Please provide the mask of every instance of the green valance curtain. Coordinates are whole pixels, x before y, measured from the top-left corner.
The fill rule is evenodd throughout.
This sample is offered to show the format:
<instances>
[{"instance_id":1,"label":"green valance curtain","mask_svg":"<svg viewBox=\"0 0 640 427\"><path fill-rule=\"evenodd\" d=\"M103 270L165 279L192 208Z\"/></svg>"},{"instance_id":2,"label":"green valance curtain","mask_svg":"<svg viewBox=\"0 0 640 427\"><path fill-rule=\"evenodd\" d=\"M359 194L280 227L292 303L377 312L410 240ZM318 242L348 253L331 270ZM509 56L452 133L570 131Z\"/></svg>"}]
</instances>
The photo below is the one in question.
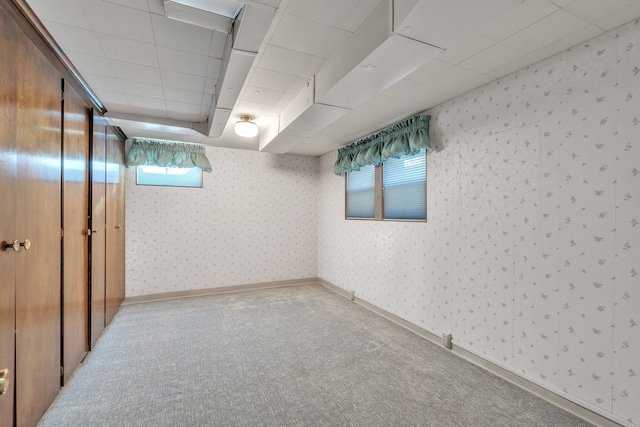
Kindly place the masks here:
<instances>
[{"instance_id":1,"label":"green valance curtain","mask_svg":"<svg viewBox=\"0 0 640 427\"><path fill-rule=\"evenodd\" d=\"M433 151L429 137L429 115L418 115L402 121L377 133L364 138L338 150L338 158L334 166L334 173L338 175L357 170L366 165L378 165L390 158L397 158L414 154L425 148L427 152Z\"/></svg>"},{"instance_id":2,"label":"green valance curtain","mask_svg":"<svg viewBox=\"0 0 640 427\"><path fill-rule=\"evenodd\" d=\"M147 140L135 138L132 141L132 147L127 156L126 166L134 166L149 165L174 168L190 168L197 167L206 172L211 172L212 168L210 163L206 156L204 145L179 142L170 142Z\"/></svg>"}]
</instances>

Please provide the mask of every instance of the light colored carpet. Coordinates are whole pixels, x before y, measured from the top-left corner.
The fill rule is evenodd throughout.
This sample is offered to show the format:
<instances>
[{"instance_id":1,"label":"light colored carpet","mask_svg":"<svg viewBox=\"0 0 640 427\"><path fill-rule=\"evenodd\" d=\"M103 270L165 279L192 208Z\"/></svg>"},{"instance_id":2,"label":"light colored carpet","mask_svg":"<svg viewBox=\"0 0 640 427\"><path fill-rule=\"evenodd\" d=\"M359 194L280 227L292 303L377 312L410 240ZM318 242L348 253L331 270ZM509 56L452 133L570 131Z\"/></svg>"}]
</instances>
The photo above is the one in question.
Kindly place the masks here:
<instances>
[{"instance_id":1,"label":"light colored carpet","mask_svg":"<svg viewBox=\"0 0 640 427\"><path fill-rule=\"evenodd\" d=\"M99 342L45 415L39 426L382 426L586 426L590 424L503 380L333 293L318 284L164 301L126 306L121 309Z\"/></svg>"}]
</instances>

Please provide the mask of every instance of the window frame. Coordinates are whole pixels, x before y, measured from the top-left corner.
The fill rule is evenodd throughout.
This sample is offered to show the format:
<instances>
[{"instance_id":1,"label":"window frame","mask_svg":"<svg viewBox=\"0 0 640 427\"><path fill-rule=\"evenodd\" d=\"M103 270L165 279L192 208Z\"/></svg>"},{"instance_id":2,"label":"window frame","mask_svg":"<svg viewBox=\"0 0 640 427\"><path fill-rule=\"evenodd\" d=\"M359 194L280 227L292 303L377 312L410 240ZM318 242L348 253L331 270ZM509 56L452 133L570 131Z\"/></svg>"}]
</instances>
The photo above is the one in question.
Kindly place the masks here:
<instances>
[{"instance_id":1,"label":"window frame","mask_svg":"<svg viewBox=\"0 0 640 427\"><path fill-rule=\"evenodd\" d=\"M136 168L136 185L152 187L159 187L182 188L203 188L204 183L204 179L203 170L197 167L189 168L190 169L199 169L200 177L200 185L176 185L158 184L154 184L140 183L139 176L140 168L146 167L143 165L137 165ZM164 167L167 168L169 167Z\"/></svg>"},{"instance_id":2,"label":"window frame","mask_svg":"<svg viewBox=\"0 0 640 427\"><path fill-rule=\"evenodd\" d=\"M348 176L349 172L345 173L344 190L344 199L345 203L344 208L344 219L348 220L400 222L427 222L428 214L428 195L427 186L428 178L427 174L428 170L427 165L427 154L425 151L425 180L424 184L425 198L425 219L406 219L384 218L384 203L385 199L384 195L385 191L384 184L384 163L375 166L375 175L374 180L375 184L374 189L374 216L370 218L356 217L348 217Z\"/></svg>"}]
</instances>

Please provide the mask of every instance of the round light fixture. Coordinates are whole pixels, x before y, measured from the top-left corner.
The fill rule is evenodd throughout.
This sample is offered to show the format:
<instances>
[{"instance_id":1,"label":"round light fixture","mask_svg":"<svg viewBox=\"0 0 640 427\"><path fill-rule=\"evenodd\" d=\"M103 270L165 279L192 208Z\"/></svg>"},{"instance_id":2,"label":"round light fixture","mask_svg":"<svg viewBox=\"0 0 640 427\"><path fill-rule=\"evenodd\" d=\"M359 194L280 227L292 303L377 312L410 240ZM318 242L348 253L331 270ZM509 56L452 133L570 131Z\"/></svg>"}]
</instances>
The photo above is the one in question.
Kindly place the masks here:
<instances>
[{"instance_id":1,"label":"round light fixture","mask_svg":"<svg viewBox=\"0 0 640 427\"><path fill-rule=\"evenodd\" d=\"M248 115L242 115L240 121L236 122L234 126L234 131L238 136L245 137L255 137L258 133L258 127L255 123L251 121L252 117Z\"/></svg>"}]
</instances>

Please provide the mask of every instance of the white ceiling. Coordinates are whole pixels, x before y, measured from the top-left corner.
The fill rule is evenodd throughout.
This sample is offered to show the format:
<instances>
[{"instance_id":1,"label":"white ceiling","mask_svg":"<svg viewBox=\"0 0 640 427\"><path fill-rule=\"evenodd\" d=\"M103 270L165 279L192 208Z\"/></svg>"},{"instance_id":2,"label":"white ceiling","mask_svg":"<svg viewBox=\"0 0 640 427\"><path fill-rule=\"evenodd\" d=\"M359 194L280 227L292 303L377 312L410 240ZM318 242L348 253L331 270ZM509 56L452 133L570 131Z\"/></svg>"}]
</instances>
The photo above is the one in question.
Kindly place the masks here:
<instances>
[{"instance_id":1,"label":"white ceiling","mask_svg":"<svg viewBox=\"0 0 640 427\"><path fill-rule=\"evenodd\" d=\"M212 109L223 97L229 81L243 73L224 73L226 33L166 18L163 0L26 0L109 112L107 116L129 136L197 142L213 146L273 151L318 156L463 93L608 31L640 16L640 0L394 0L390 38L372 47L371 54L348 64L362 44L371 43L366 24L375 21L373 11L383 10L393 0L245 0L245 7L272 11L265 34L260 32L255 52L250 52L247 78L236 81L238 96L225 113L220 137L211 137ZM262 134L254 138L239 138L232 133L233 123L246 114L252 115ZM385 46L391 39L425 47L415 60L415 50ZM335 105L343 87L351 89L350 99L358 98L357 105ZM388 73L373 86L358 86L359 81L377 73ZM320 83L327 75L336 80L333 92L320 93ZM211 0L189 0L192 5L211 4ZM217 0L213 3L239 3L234 0ZM255 22L247 20L245 35ZM388 63L374 62L393 57Z\"/></svg>"}]
</instances>

